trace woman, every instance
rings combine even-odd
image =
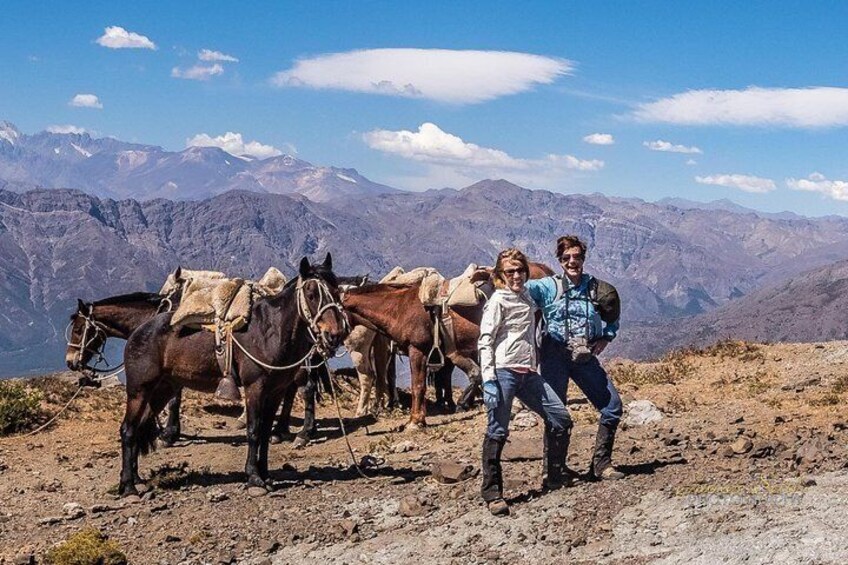
[[[498,255],[493,277],[496,290],[485,306],[481,323],[478,345],[483,381],[484,402],[488,410],[488,424],[482,450],[482,467],[483,473],[482,496],[493,515],[509,514],[509,506],[503,498],[501,454],[507,438],[512,402],[516,397],[545,420],[545,477],[543,487],[550,490],[570,484],[570,477],[566,477],[564,455],[567,451],[572,422],[566,407],[550,386],[545,383],[539,375],[535,339],[535,305],[525,288],[529,272],[528,262],[524,254],[516,249],[507,249]]]

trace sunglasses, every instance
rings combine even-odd
[[[584,256],[581,254],[563,254],[559,259],[561,263],[571,261],[569,260],[573,259],[580,261],[584,261]]]
[[[524,269],[506,269],[502,272],[506,277],[513,276],[516,274],[520,274],[524,275],[525,273]]]

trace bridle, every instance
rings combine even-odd
[[[298,308],[298,315],[306,324],[309,335],[314,344],[313,349],[325,358],[333,355],[335,349],[328,344],[318,325],[319,321],[325,312],[332,309],[336,311],[342,321],[344,333],[348,333],[350,329],[348,318],[341,303],[335,300],[327,283],[319,278],[298,278],[296,289],[296,300]],[[306,284],[310,282],[315,283],[318,291],[318,302],[315,313],[313,313],[305,293]]]
[[[80,371],[87,369],[96,372],[106,372],[114,369],[101,370],[94,368],[99,364],[106,361],[104,354],[106,340],[108,336],[106,326],[94,319],[92,313],[86,314],[79,310],[75,316],[82,318],[84,324],[81,336],[79,342],[75,343],[71,341],[73,330],[74,319],[71,320],[66,328],[65,334],[68,348],[76,348],[76,353],[74,359],[74,363],[78,366]],[[96,355],[98,359],[94,367],[83,366],[84,353],[90,352],[93,359]],[[92,349],[91,345],[96,342],[101,337],[100,346]]]
[[[65,331],[67,347],[77,349],[73,361],[78,367],[77,371],[82,372],[107,373],[121,369],[124,364],[109,368],[101,369],[96,367],[101,363],[107,363],[104,351],[108,334],[108,326],[96,320],[91,309],[87,315],[79,309],[75,316],[81,317],[84,322],[81,338],[75,344],[71,339],[73,331],[74,318],[70,321]],[[174,289],[162,298],[155,315],[164,312],[170,312],[173,308],[173,297],[179,289]],[[91,358],[97,357],[97,361],[91,366],[83,365],[84,354],[87,352],[91,353]],[[99,347],[93,349],[91,345],[101,338]]]

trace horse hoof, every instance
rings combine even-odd
[[[139,493],[134,484],[128,485],[121,485],[119,491],[119,497],[123,498],[131,496],[139,497]]]
[[[292,445],[293,448],[297,449],[301,449],[307,446],[309,442],[308,438],[298,437],[300,436],[296,437]]]
[[[267,495],[269,491],[266,487],[252,486],[247,488],[247,492],[248,496],[253,497],[261,497]]]
[[[415,431],[424,429],[426,427],[426,423],[413,422],[409,422],[404,426],[403,431]]]
[[[271,435],[269,440],[271,444],[275,444],[274,445],[282,443],[283,439],[281,435]]]

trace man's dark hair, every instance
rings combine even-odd
[[[558,261],[567,250],[575,247],[579,247],[581,251],[581,255],[585,260],[587,248],[586,244],[576,235],[566,235],[561,237],[557,241],[556,256]]]

